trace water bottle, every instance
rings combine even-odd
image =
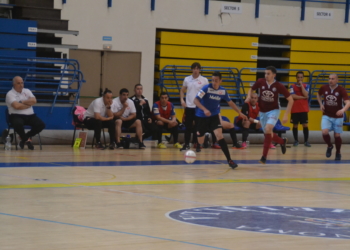
[[[9,135],[6,137],[5,150],[11,150],[11,137]]]

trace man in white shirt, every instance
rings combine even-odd
[[[144,145],[142,137],[142,133],[143,133],[141,120],[136,118],[136,109],[133,101],[128,98],[129,92],[126,88],[122,88],[119,93],[119,97],[113,99],[112,110],[115,119],[116,138],[117,148],[123,148],[122,144],[120,143],[120,139],[122,128],[136,128],[136,136],[139,141],[139,149],[145,149],[145,145]]]
[[[193,137],[196,137],[196,133],[194,131],[196,105],[194,104],[194,100],[197,94],[205,85],[209,84],[207,78],[200,75],[201,66],[197,61],[191,65],[192,74],[184,79],[183,85],[180,91],[180,98],[181,104],[185,109],[185,125],[186,129],[185,134],[185,142],[183,146],[180,151],[189,149],[189,145],[192,131],[193,133]],[[186,97],[186,101],[184,101],[184,94],[187,90]],[[192,138],[195,143],[197,142],[197,138]]]
[[[113,150],[115,142],[114,143],[115,137],[115,127],[113,118],[113,114],[111,110],[111,107],[113,100],[112,92],[106,88],[104,92],[102,97],[95,99],[89,106],[87,110],[84,114],[84,123],[88,129],[94,130],[94,135],[96,142],[96,149],[105,149],[105,148],[100,141],[101,132],[102,128],[108,128],[109,135],[110,141],[109,149]]]
[[[45,125],[43,121],[35,115],[34,111],[32,106],[37,102],[35,97],[29,89],[24,88],[24,84],[23,79],[19,76],[13,77],[13,88],[7,93],[6,98],[6,102],[8,109],[10,121],[16,132],[20,137],[19,147],[23,150],[25,143],[29,149],[33,151],[34,147],[31,141],[31,137],[41,132],[45,127]],[[25,125],[31,126],[31,130],[25,133],[24,128]]]

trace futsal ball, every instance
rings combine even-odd
[[[186,152],[184,156],[185,161],[190,164],[191,163],[193,163],[196,159],[196,153],[194,151],[190,150],[186,151]]]

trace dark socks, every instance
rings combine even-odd
[[[336,154],[340,154],[341,144],[342,146],[342,141],[341,137],[335,137],[335,142],[336,150]]]
[[[307,142],[308,140],[309,135],[309,131],[308,127],[304,127],[303,129],[304,137],[304,142]]]
[[[328,147],[332,147],[330,135],[328,134],[324,135],[326,134],[323,134],[323,138],[326,143],[328,146]]]
[[[226,157],[227,161],[230,161],[231,159],[228,147],[226,141],[223,139],[219,140],[218,142],[221,147],[221,151],[222,150]]]
[[[294,128],[294,126],[292,130],[293,132],[293,136],[295,141],[298,141],[298,128]]]
[[[265,134],[265,136],[263,148],[263,155],[266,159],[269,150],[272,139],[272,138],[271,134]]]
[[[236,146],[238,144],[236,132],[235,128],[233,128],[229,130],[230,135],[233,143],[233,146]]]
[[[243,128],[242,131],[242,141],[245,142],[246,142],[249,134],[249,128]]]

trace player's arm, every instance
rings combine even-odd
[[[295,100],[305,99],[305,97],[303,96],[296,95],[292,84],[289,89],[289,91],[294,101]]]
[[[112,117],[105,117],[101,116],[101,114],[97,112],[94,112],[94,118],[97,120],[104,121],[108,121],[113,119],[113,115]]]
[[[323,110],[325,109],[323,104],[322,103],[321,97],[319,93],[317,93],[317,100],[320,106],[321,111],[325,111]]]
[[[243,114],[232,100],[231,99],[228,103],[230,107],[236,111],[239,115],[241,117],[245,120],[247,119],[247,116]]]
[[[211,114],[211,112],[202,105],[199,100],[197,96],[194,100],[194,104],[200,109],[203,111],[206,116],[210,116]]]
[[[337,111],[336,115],[340,116],[344,114],[344,112],[348,110],[350,106],[350,100],[346,100],[344,101],[345,105],[342,109],[341,109]]]
[[[32,106],[37,103],[37,101],[35,97],[31,97],[26,100],[25,100],[21,102],[25,105]]]
[[[125,117],[121,117],[119,118],[123,121],[128,121],[136,118],[136,112],[134,113],[130,113],[128,117],[124,118]]]
[[[187,87],[186,86],[182,86],[182,88],[180,90],[180,97],[181,105],[184,107],[186,107],[186,102],[184,100],[184,93],[187,91]]]
[[[307,99],[308,99],[308,90],[306,89],[305,88],[303,83],[299,84],[301,85],[301,90],[304,98]]]
[[[247,94],[245,101],[245,103],[249,103],[251,98],[252,90],[253,92],[252,88],[250,88]]]

